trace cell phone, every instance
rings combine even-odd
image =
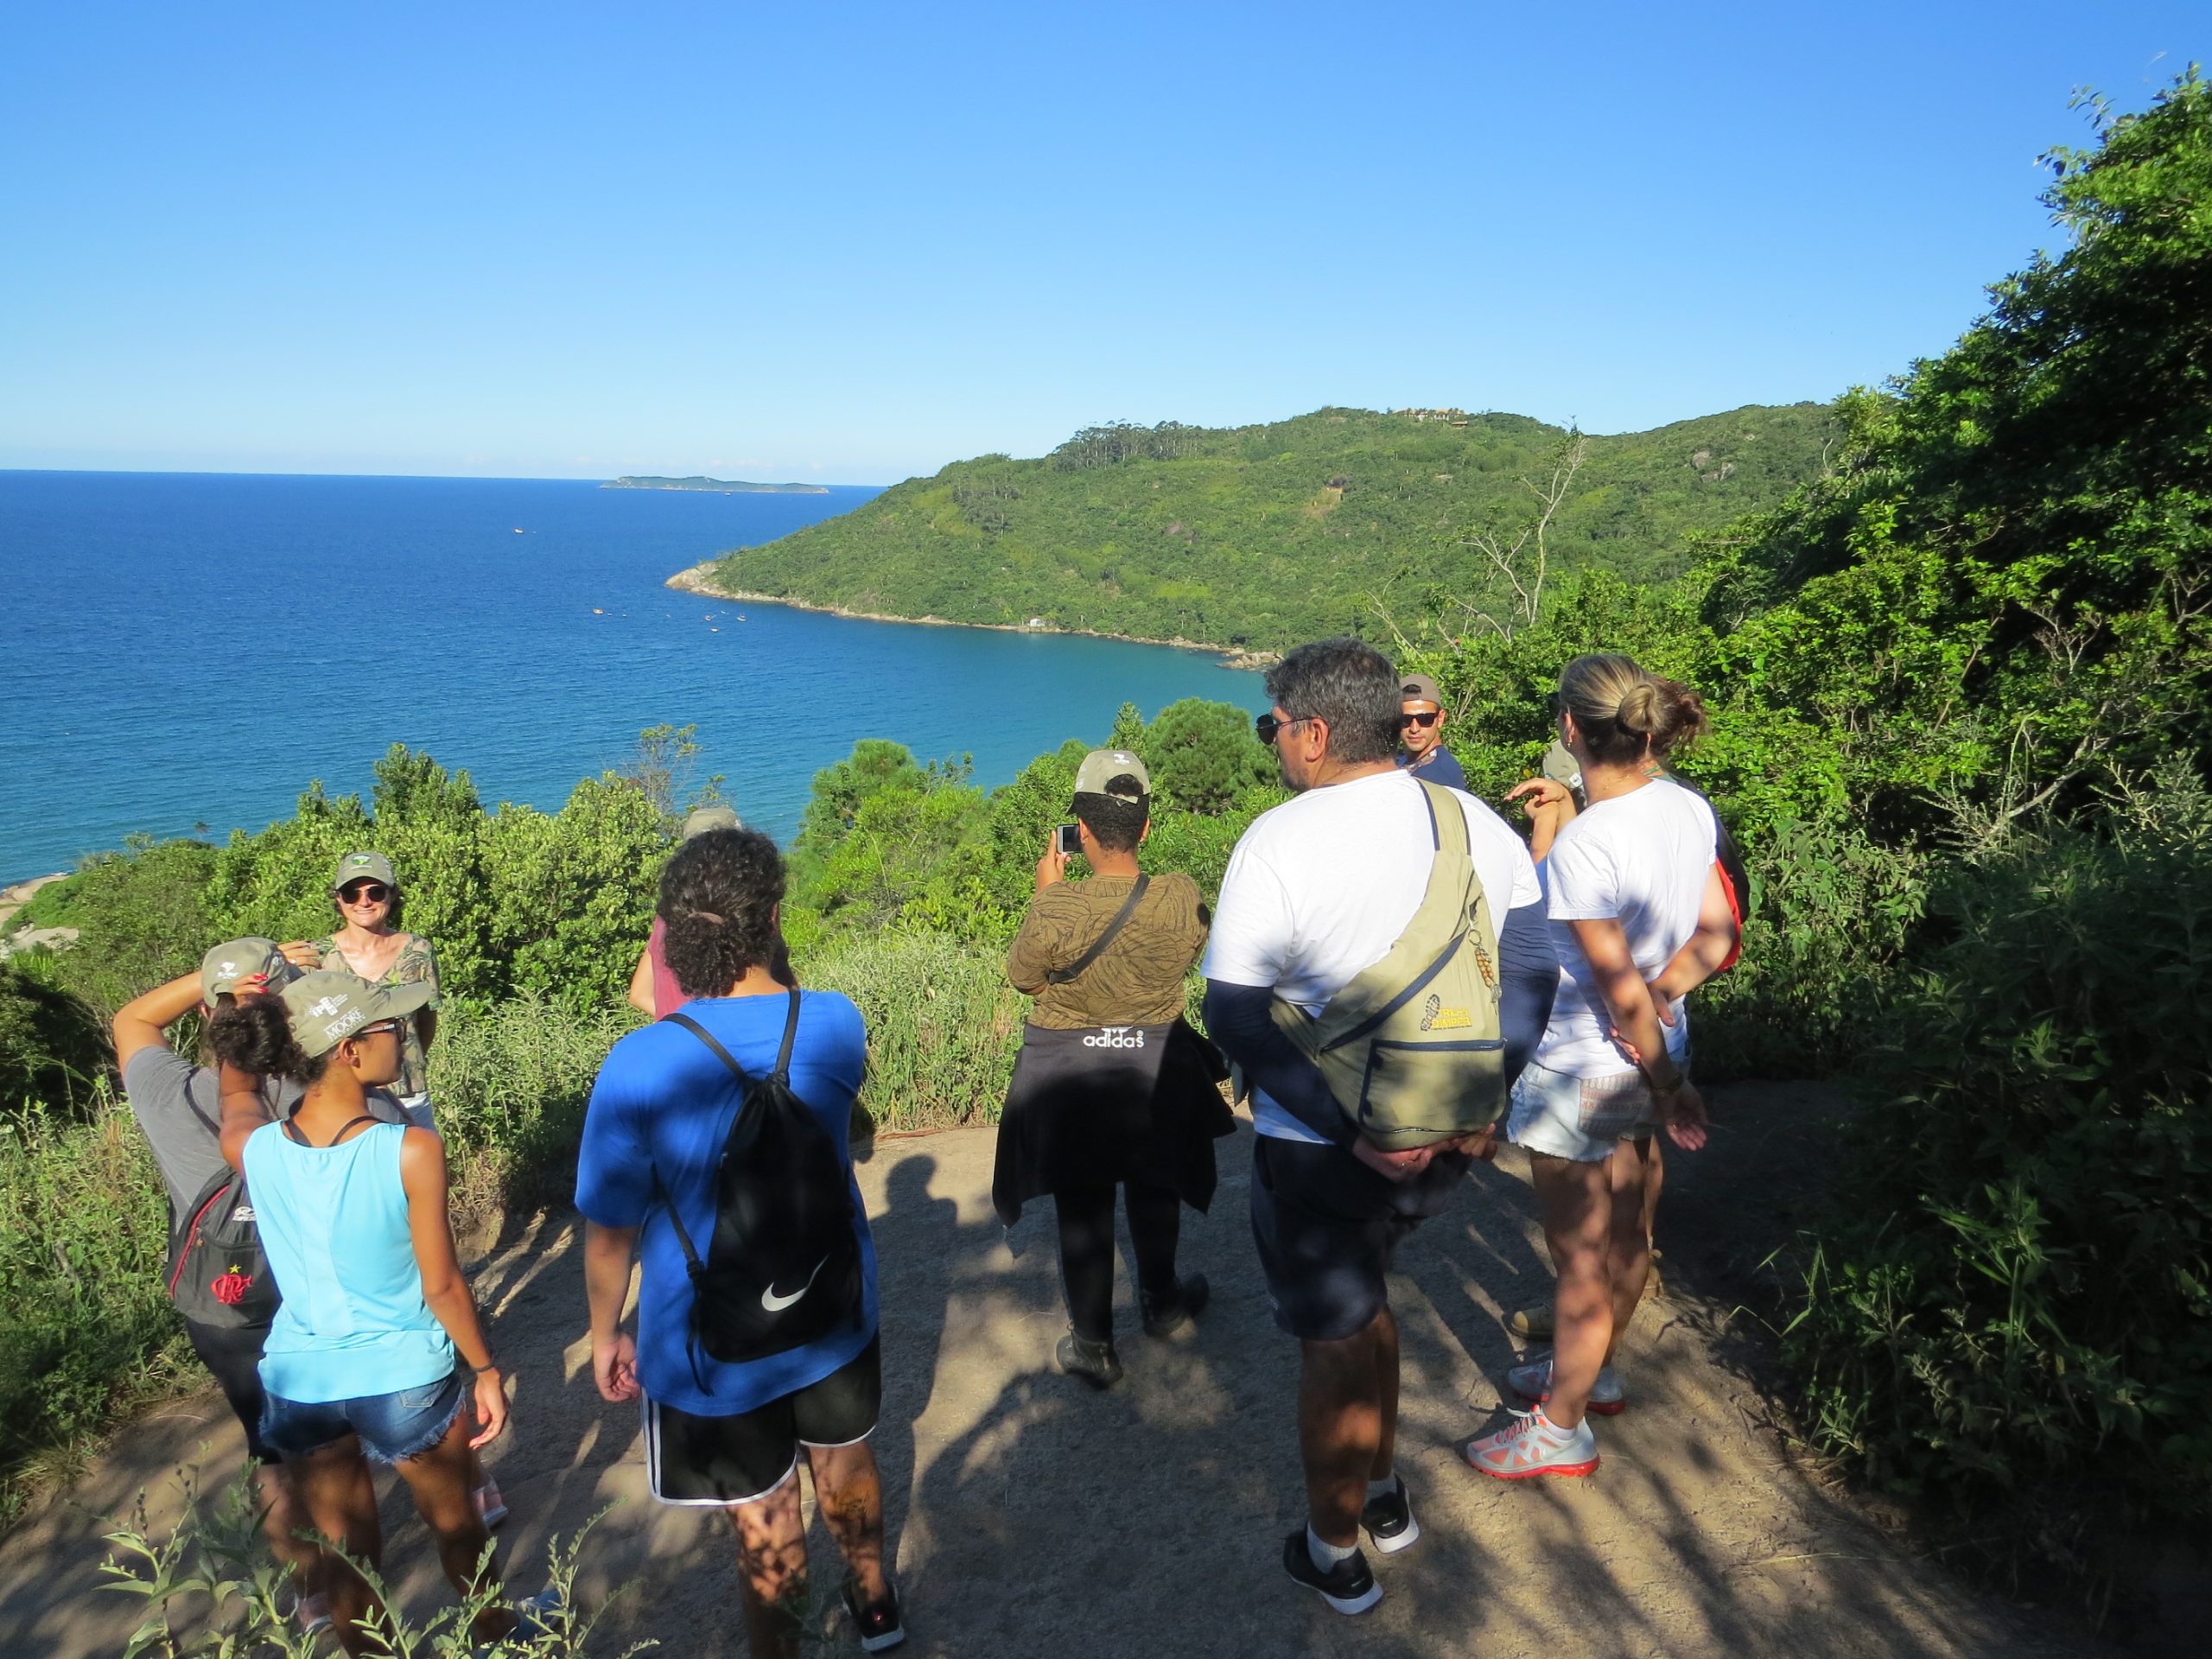
[[[1063,855],[1072,856],[1081,855],[1080,824],[1070,823],[1058,826],[1056,834],[1056,850]]]

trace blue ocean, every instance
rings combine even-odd
[[[896,739],[923,759],[972,755],[977,781],[994,785],[1070,736],[1101,741],[1124,700],[1150,714],[1186,696],[1261,705],[1259,682],[1203,653],[1087,638],[853,620],[779,607],[703,600],[663,586],[677,569],[859,506],[875,491],[838,487],[824,497],[613,490],[575,481],[0,472],[0,882],[61,869],[133,834],[224,836],[283,817],[312,779],[337,793],[366,790],[374,761],[397,740],[472,774],[481,798],[557,809],[579,778],[626,764],[645,726],[696,724],[701,777],[716,772],[746,819],[785,839],[795,830],[814,775],[867,735]]]

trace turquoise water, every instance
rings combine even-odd
[[[223,835],[285,817],[310,779],[339,793],[367,788],[374,760],[397,740],[472,773],[482,798],[557,808],[578,778],[626,763],[644,726],[696,723],[702,775],[720,772],[742,814],[782,838],[794,831],[813,775],[866,735],[894,738],[924,758],[972,753],[978,781],[996,785],[1070,735],[1102,740],[1123,700],[1147,711],[1192,695],[1261,706],[1259,682],[1201,653],[1092,639],[850,620],[779,607],[706,601],[662,585],[678,569],[860,505],[874,491],[844,487],[826,497],[613,491],[570,481],[0,472],[0,881],[57,870],[132,833]]]

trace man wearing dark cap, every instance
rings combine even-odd
[[[1446,716],[1436,680],[1427,674],[1405,674],[1401,687],[1400,742],[1399,766],[1416,772],[1424,780],[1440,785],[1464,790],[1468,786],[1462,767],[1441,740]]]
[[[1034,999],[999,1126],[993,1200],[1009,1228],[1031,1198],[1053,1197],[1070,1326],[1054,1352],[1059,1369],[1102,1389],[1122,1375],[1112,1325],[1116,1188],[1122,1187],[1137,1268],[1140,1321],[1147,1335],[1163,1338],[1181,1331],[1204,1306],[1209,1289],[1203,1275],[1178,1276],[1175,1262],[1181,1203],[1205,1211],[1217,1183],[1212,1140],[1234,1129],[1217,1084],[1224,1071],[1210,1046],[1183,1021],[1185,976],[1205,946],[1209,917],[1195,882],[1179,872],[1152,878],[1141,872],[1137,849],[1149,830],[1149,773],[1133,752],[1102,749],[1081,762],[1071,805],[1089,878],[1071,883],[1056,836],[1037,864],[1035,895],[1006,961],[1010,982]]]

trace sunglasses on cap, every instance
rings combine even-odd
[[[1440,717],[1440,711],[1430,711],[1426,713],[1412,712],[1402,714],[1400,722],[1402,728],[1414,727],[1425,729],[1433,726]]]
[[[340,889],[338,896],[342,902],[352,904],[383,902],[390,898],[392,890],[386,884],[378,881],[365,880],[351,883]]]
[[[1314,717],[1279,718],[1271,712],[1257,715],[1255,720],[1255,730],[1257,739],[1263,746],[1273,747],[1280,732],[1290,727],[1303,723]]]

